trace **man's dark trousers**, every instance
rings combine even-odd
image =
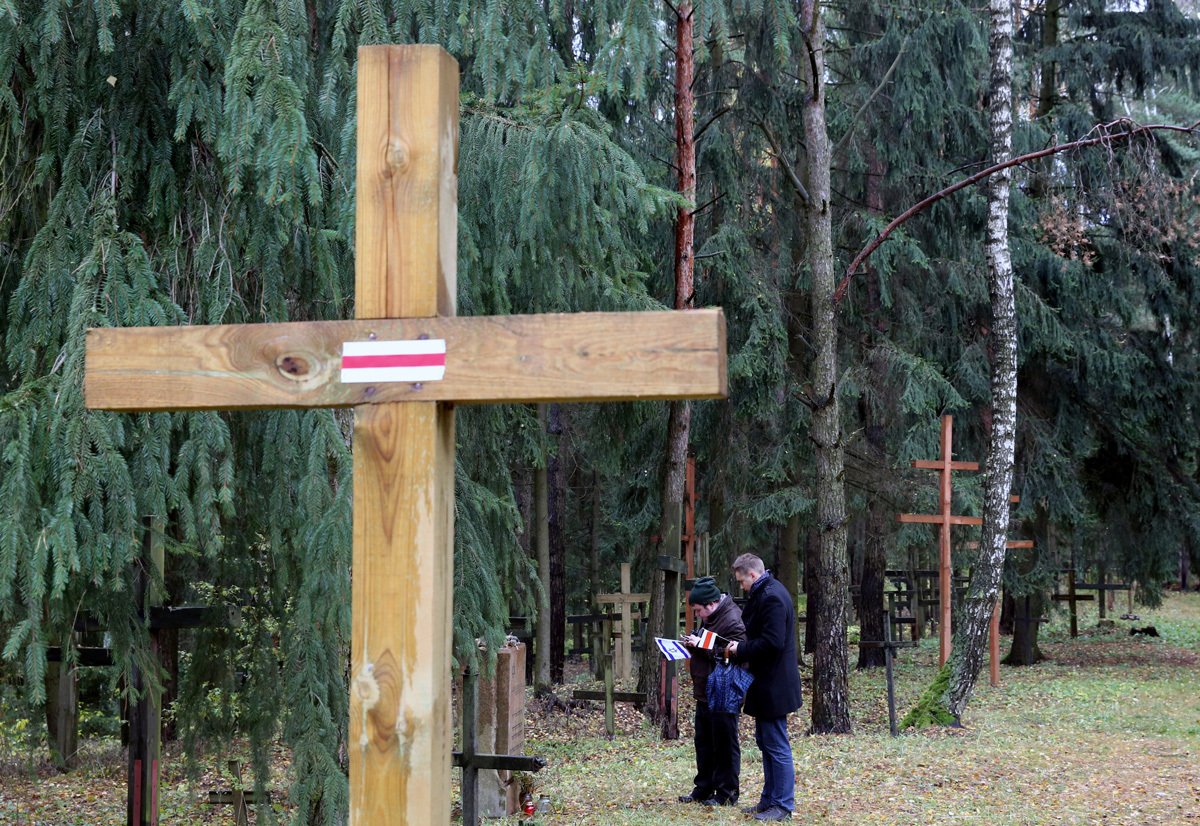
[[[738,715],[711,711],[706,702],[698,701],[696,706],[694,739],[697,767],[693,795],[700,800],[714,798],[720,803],[733,805],[739,797],[740,749],[738,738]]]
[[[794,789],[795,779],[793,758],[787,734],[787,717],[773,718],[756,718],[756,741],[762,753],[764,776],[764,783],[759,805],[760,811],[775,806],[791,811],[795,809]]]

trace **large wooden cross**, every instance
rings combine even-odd
[[[451,730],[450,712],[454,485],[454,402],[581,401],[723,397],[726,391],[724,321],[720,311],[456,318],[458,67],[446,51],[430,46],[380,46],[359,49],[358,88],[355,321],[173,328],[95,329],[88,333],[85,393],[90,408],[130,411],[355,406],[350,755],[350,821],[371,826],[449,823]],[[444,341],[444,375],[421,373],[421,363],[440,353]],[[387,380],[406,363],[415,363],[419,378]]]
[[[982,518],[952,514],[952,471],[977,471],[979,466],[977,462],[954,461],[952,457],[952,439],[953,417],[945,414],[941,420],[941,454],[938,460],[912,460],[913,468],[937,470],[940,478],[939,493],[940,509],[938,514],[898,514],[898,520],[903,523],[935,524],[939,526],[939,666],[944,664],[950,655],[952,638],[951,631],[952,598],[951,539],[951,525],[982,525]]]

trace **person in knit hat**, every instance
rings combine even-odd
[[[695,582],[687,598],[699,622],[693,634],[682,640],[692,653],[689,664],[695,701],[694,737],[697,771],[692,792],[679,797],[680,802],[694,802],[706,805],[735,805],[739,796],[740,750],[738,735],[739,714],[714,711],[708,707],[706,692],[708,677],[715,667],[717,652],[722,652],[731,641],[744,641],[745,631],[740,610],[729,595],[721,593],[712,577],[701,577]]]

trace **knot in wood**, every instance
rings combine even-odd
[[[380,689],[377,681],[373,673],[374,669],[371,664],[366,664],[354,679],[352,688],[354,693],[358,698],[364,711],[368,711],[376,705],[380,698]]]
[[[408,168],[410,161],[410,150],[408,146],[405,142],[398,140],[394,140],[389,143],[386,153],[386,159],[387,165],[392,174],[403,174]]]
[[[303,356],[292,354],[286,354],[280,356],[277,360],[276,365],[281,373],[290,378],[301,380],[308,377],[311,371],[311,366],[307,358]]]

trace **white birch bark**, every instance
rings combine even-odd
[[[990,619],[998,596],[1006,550],[1015,448],[1017,370],[1017,326],[1012,265],[1009,247],[1008,221],[1011,169],[1004,169],[989,178],[986,250],[992,317],[991,340],[992,423],[985,465],[983,529],[980,551],[954,636],[953,649],[949,662],[950,676],[945,698],[947,708],[957,720],[962,716],[977,681],[987,647]],[[993,163],[1003,163],[1011,158],[1013,115],[1013,0],[990,0],[990,43],[989,115]]]

